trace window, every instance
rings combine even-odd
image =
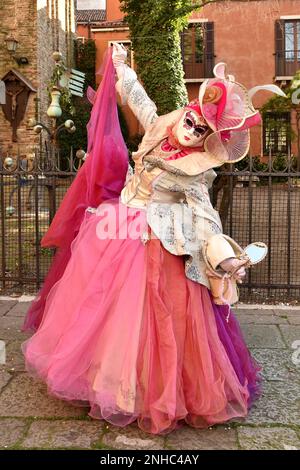
[[[300,66],[300,20],[278,20],[275,25],[275,31],[276,49],[275,53],[276,59],[276,75],[279,76],[288,76],[286,77],[294,76]]]
[[[111,46],[115,43],[117,43],[121,44],[126,48],[127,52],[127,62],[126,62],[129,67],[134,68],[133,53],[132,49],[131,48],[131,41],[129,40],[125,40],[121,41],[109,41],[108,45]]]
[[[214,58],[214,34],[213,23],[209,22],[196,22],[194,23],[190,23],[188,27],[183,32],[181,37],[182,57],[185,74],[185,79],[188,81],[195,81],[198,79],[209,78],[213,76]]]
[[[263,118],[263,147],[264,155],[269,155],[270,153],[274,155],[279,154],[288,154],[290,149],[291,131],[291,117],[289,112],[266,112]]]
[[[80,36],[79,35],[76,39],[76,41],[80,44],[84,44],[87,40],[87,38]]]
[[[285,60],[291,62],[296,61],[294,60],[300,61],[300,21],[286,21],[284,25],[285,43]]]

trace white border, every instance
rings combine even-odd
[[[288,15],[284,16],[280,16],[280,19],[285,20],[300,20],[300,15]]]
[[[189,25],[191,23],[204,23],[209,22],[209,19],[205,18],[196,18],[194,19],[189,19],[188,21]]]
[[[75,39],[77,41],[81,41],[83,44],[89,39],[83,36],[77,36]]]
[[[292,80],[293,78],[293,76],[276,76],[275,79],[275,81],[285,81]]]
[[[128,31],[129,31],[129,27],[117,27],[113,28],[91,28],[91,32],[95,33],[96,32],[103,32],[101,33],[110,32]]]
[[[205,81],[207,79],[203,78],[191,78],[189,79],[184,79],[185,83],[201,83]]]

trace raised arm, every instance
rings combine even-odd
[[[122,99],[122,104],[128,104],[131,109],[140,123],[144,127],[145,131],[158,117],[156,113],[157,109],[155,104],[149,97],[143,87],[138,81],[136,73],[128,66],[125,63],[127,56],[127,51],[123,45],[115,43],[113,47],[113,61],[118,78],[116,85],[116,88]]]

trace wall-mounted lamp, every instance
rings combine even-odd
[[[27,58],[27,57],[22,56],[20,57],[16,57],[15,54],[18,47],[19,42],[11,35],[5,39],[7,50],[18,64],[19,65],[27,65],[29,62]]]
[[[11,35],[10,34],[5,40],[8,52],[13,53],[15,53],[17,49],[18,45],[19,42]]]

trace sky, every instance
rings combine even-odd
[[[106,0],[77,0],[77,9],[81,10],[84,9],[105,9],[106,5]]]

